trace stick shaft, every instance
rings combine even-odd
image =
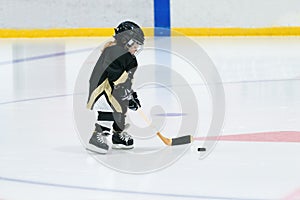
[[[139,108],[138,111],[141,116],[147,124],[153,128],[157,133],[157,135],[166,145],[171,146],[177,145],[188,144],[192,142],[193,141],[193,137],[191,135],[187,135],[175,138],[169,139],[171,138],[164,137],[158,130],[150,121],[143,111]]]
[[[160,132],[157,132],[158,137],[167,145],[170,146],[172,146],[172,139],[167,138],[163,136]]]
[[[141,110],[139,107],[138,112],[140,115],[148,125],[152,127],[152,129],[154,129],[157,133],[158,131],[158,130],[151,122],[142,110]]]

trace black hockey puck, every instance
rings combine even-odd
[[[201,151],[206,151],[206,148],[199,148],[196,150]]]

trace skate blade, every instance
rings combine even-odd
[[[95,145],[88,145],[86,148],[86,150],[96,153],[102,154],[106,154],[108,151],[109,150],[99,148],[94,146]]]
[[[134,147],[134,145],[127,146],[122,144],[113,144],[112,147],[112,149],[125,149],[123,150],[133,149]]]

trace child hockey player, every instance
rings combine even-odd
[[[130,135],[124,131],[125,127],[125,120],[127,109],[136,110],[141,106],[136,92],[132,91],[132,80],[138,65],[135,55],[137,55],[142,48],[144,41],[144,34],[141,28],[133,22],[129,21],[125,21],[120,24],[115,29],[114,41],[108,42],[104,47],[103,51],[96,64],[91,75],[90,80],[89,96],[87,106],[89,109],[94,110],[95,104],[100,98],[104,98],[111,108],[112,112],[105,112],[102,110],[97,110],[98,114],[98,120],[95,125],[95,129],[89,141],[87,149],[103,154],[107,153],[109,146],[107,142],[107,136],[110,135],[112,128],[112,148],[125,149],[132,149],[134,141]],[[113,122],[112,127],[107,126],[107,121]]]

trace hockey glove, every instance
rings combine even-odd
[[[131,89],[127,89],[124,85],[125,84],[120,84],[116,86],[115,85],[113,92],[114,96],[121,100],[123,102],[127,104],[129,109],[136,111],[141,105],[139,100],[137,96],[137,93],[135,92]]]
[[[130,98],[128,108],[135,111],[140,107],[141,107],[140,101],[139,100],[137,96],[137,94],[138,93],[135,92],[131,93],[131,100]]]

